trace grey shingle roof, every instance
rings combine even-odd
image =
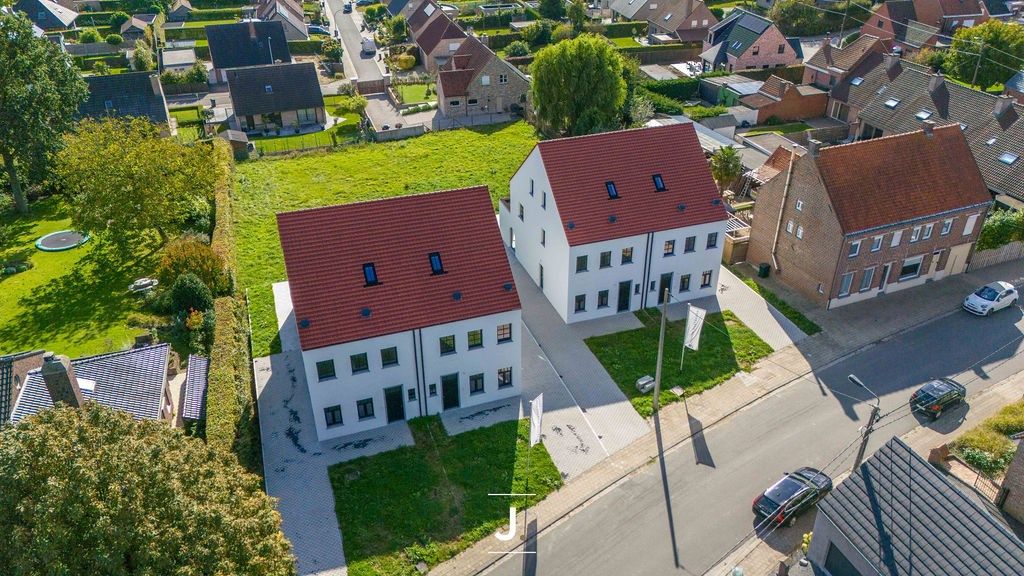
[[[182,418],[188,420],[198,420],[205,417],[206,411],[207,382],[208,370],[208,359],[200,356],[190,355],[188,365],[185,384],[184,403],[182,411]]]
[[[36,24],[45,29],[61,29],[70,27],[79,14],[54,2],[47,0],[20,0],[13,5],[16,12],[23,12]]]
[[[322,108],[324,103],[315,65],[311,62],[290,64],[281,64],[231,69],[226,73],[235,114],[239,116],[287,111],[311,108]]]
[[[291,57],[282,23],[277,21],[250,21],[231,24],[214,25],[205,27],[211,58],[214,68],[223,69],[274,63],[272,61],[291,62]],[[271,51],[273,56],[271,61]]]
[[[725,53],[737,56],[742,55],[760,36],[763,32],[773,25],[770,20],[737,7],[722,21],[710,28],[709,32],[712,36],[712,46],[724,45],[724,51],[720,51],[716,54],[711,54],[710,49],[701,55],[702,58],[708,59],[705,55],[712,56],[716,59],[713,62],[716,66],[726,60]]]
[[[82,395],[86,401],[95,401],[108,407],[126,411],[137,419],[160,419],[167,378],[169,344],[159,344],[152,346],[107,354],[76,359],[71,362],[76,377],[80,382],[84,379],[95,382],[94,390],[82,389]],[[22,419],[52,406],[52,401],[39,369],[29,372],[22,391],[11,416],[11,422],[16,423]]]
[[[888,576],[984,576],[1024,574],[1024,545],[1003,525],[956,488],[935,469],[897,438],[893,438],[818,504],[819,513],[825,515],[879,573]]]
[[[36,350],[0,356],[0,427],[7,422],[13,408],[15,387],[14,379],[15,375],[15,362],[29,357],[38,355],[41,360],[42,350]]]
[[[78,112],[79,117],[99,118],[112,115],[122,117],[130,116],[147,118],[155,123],[168,123],[168,115],[165,97],[156,72],[135,72],[131,73],[85,77],[89,91],[88,99],[80,105]]]
[[[1004,87],[1008,90],[1013,90],[1024,93],[1024,71],[1023,71],[1016,74],[1008,80],[1006,82]]]

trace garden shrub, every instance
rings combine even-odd
[[[698,121],[707,118],[719,116],[728,112],[727,108],[723,106],[715,106],[711,107],[701,106],[693,106],[691,107],[686,107],[684,113],[693,120]]]
[[[128,21],[130,19],[130,15],[123,11],[116,11],[111,14],[108,21],[109,25],[112,29],[120,29],[121,25]]]
[[[321,53],[328,62],[341,62],[344,50],[341,42],[335,39],[331,38],[324,41],[321,47]]]
[[[969,447],[961,449],[960,454],[964,461],[976,469],[990,476],[998,474],[1005,470],[1013,458],[1015,448],[1011,441],[1006,449],[997,453],[993,453]]]
[[[724,9],[720,7],[712,7],[708,9],[720,22],[724,18],[725,14]]]
[[[400,54],[395,60],[395,67],[402,71],[406,71],[410,70],[414,68],[416,64],[416,59],[414,56],[407,54]]]
[[[1024,235],[1024,212],[1005,210],[994,210],[987,217],[982,227],[976,246],[976,250],[985,250],[998,248],[1013,241],[1021,240]]]
[[[189,273],[199,278],[209,289],[213,293],[224,293],[227,287],[224,258],[215,252],[210,246],[194,238],[182,238],[169,244],[164,248],[162,256],[156,270],[156,276],[164,285],[168,285],[184,274]]]
[[[83,28],[78,35],[78,42],[82,44],[88,44],[100,42],[101,37],[98,31],[94,28]]]
[[[356,95],[348,96],[338,99],[335,108],[335,112],[362,114],[367,105],[367,98],[357,94]]]
[[[321,53],[324,40],[310,40],[299,40],[289,41],[288,44],[289,52],[293,55],[313,55]]]
[[[986,420],[987,425],[992,429],[1004,435],[1010,436],[1024,431],[1024,403],[1014,403],[1003,408],[995,415]]]
[[[105,39],[106,43],[112,46],[116,46],[121,45],[124,41],[123,37],[118,34],[108,34]]]
[[[552,34],[552,25],[550,20],[541,20],[523,29],[521,33],[522,39],[527,42],[530,46],[535,47],[546,45],[551,42]]]
[[[487,36],[487,46],[493,51],[498,51],[521,39],[521,34],[518,32],[505,33],[491,34]]]
[[[516,57],[527,56],[530,52],[530,47],[525,41],[517,40],[508,45],[505,51],[506,55],[512,57]]]
[[[196,274],[188,272],[178,276],[171,288],[170,295],[170,307],[176,312],[187,312],[191,310],[205,311],[213,308],[213,297],[209,288]]]
[[[556,43],[574,38],[574,34],[572,26],[568,24],[558,24],[552,32],[552,42]]]
[[[681,101],[690,100],[698,93],[700,78],[680,78],[668,80],[650,81],[643,84],[644,87],[651,92]]]
[[[585,32],[598,33],[609,38],[627,38],[631,37],[644,36],[646,33],[648,25],[646,22],[617,22],[619,23],[601,24],[588,24],[585,28]]]
[[[94,75],[101,76],[109,75],[111,72],[110,68],[104,61],[99,61],[94,64],[92,68],[92,72]]]
[[[684,114],[684,107],[683,103],[668,97],[650,91],[644,86],[637,86],[634,91],[634,95],[642,96],[649,100],[653,105],[656,112],[665,114],[674,115]]]
[[[843,12],[839,10],[824,12],[819,10],[815,4],[815,0],[777,0],[769,11],[768,17],[777,24],[782,33],[787,36],[812,36],[838,31],[842,25],[843,19]],[[862,20],[871,14],[870,10],[872,2],[868,0],[851,0],[849,8],[849,16],[846,20],[847,26],[853,27],[857,20]]]

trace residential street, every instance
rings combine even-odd
[[[351,78],[355,76],[362,81],[381,80],[383,76],[381,69],[375,60],[378,54],[366,55],[361,52],[361,46],[362,34],[358,28],[362,18],[355,10],[348,14],[342,13],[345,0],[326,0],[329,17],[340,32],[345,51],[356,70],[346,70],[346,75]],[[371,33],[365,32],[366,36],[370,37]]]
[[[540,536],[536,557],[512,556],[488,573],[506,576],[525,574],[549,575],[702,574],[750,532],[754,524],[749,502],[785,472],[806,465],[823,468],[833,477],[851,466],[855,451],[854,441],[870,410],[869,402],[856,402],[843,395],[869,399],[867,392],[848,383],[847,374],[855,373],[881,396],[881,413],[896,412],[880,421],[869,447],[869,453],[894,435],[902,435],[923,422],[905,408],[910,392],[926,378],[955,374],[971,396],[1024,368],[1021,343],[1022,315],[1016,308],[990,318],[978,318],[959,312],[900,335],[818,372],[817,381],[802,379],[727,419],[721,424],[668,452],[665,459],[672,513],[670,522],[660,468],[656,461]],[[969,405],[946,414],[934,427],[944,432],[958,426]],[[830,461],[850,445],[844,456],[830,465]]]

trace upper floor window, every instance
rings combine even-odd
[[[432,274],[443,274],[444,272],[443,266],[440,255],[437,251],[433,253],[429,254],[429,260]]]
[[[316,366],[318,378],[318,381],[322,381],[335,378],[336,376],[334,361],[329,359],[327,360],[316,362]]]
[[[456,352],[455,335],[447,335],[439,338],[440,354],[442,355],[451,354]]]
[[[520,203],[518,206],[518,218],[522,221],[524,221],[524,206]]]
[[[946,235],[950,233],[953,223],[953,219],[948,219],[943,222],[942,228],[939,235]]]
[[[751,55],[755,55],[753,56],[759,55],[759,46],[756,45],[752,47],[752,50]]]
[[[668,240],[664,242],[663,251],[663,256],[669,256],[674,255],[675,251],[675,240]]]
[[[784,54],[785,50],[785,45],[784,43],[778,45],[777,53],[780,54]]]
[[[923,233],[923,239],[925,240],[929,239],[932,235],[934,224],[930,223],[925,225]]]
[[[684,245],[684,252],[692,252],[695,250],[695,246],[696,236],[690,236],[685,238]]]
[[[379,279],[375,269],[375,265],[372,263],[363,264],[363,271],[365,283],[367,286],[379,284]]]
[[[621,264],[628,264],[632,263],[633,259],[633,247],[623,248],[621,255]]]
[[[587,271],[588,267],[588,255],[582,255],[577,257],[576,262],[576,273]]]
[[[498,83],[501,84],[507,84],[508,82],[508,75],[506,74],[499,74],[498,79]]]
[[[497,326],[497,342],[501,343],[504,342],[508,342],[512,340],[512,326],[511,322],[506,324],[501,324]]]
[[[871,248],[871,252],[875,252],[880,250],[884,239],[884,235],[883,235],[873,237]]]
[[[397,347],[391,347],[385,348],[380,350],[382,366],[390,366],[398,364],[398,356]]]
[[[915,226],[912,230],[910,241],[911,243],[916,242],[920,239],[922,228],[921,226]]]
[[[852,258],[858,255],[860,250],[861,245],[861,241],[858,240],[851,243],[849,247],[848,253],[848,257]]]
[[[483,347],[483,341],[482,330],[478,329],[479,330],[473,330],[468,332],[467,336],[468,342],[468,348],[471,349],[479,348]]]
[[[798,199],[795,204],[795,209],[798,211],[802,211],[803,207],[804,206],[803,201]]]
[[[532,197],[534,195],[535,189],[535,184],[534,179],[531,178],[530,180],[529,193]]]
[[[607,268],[612,266],[611,258],[612,256],[612,251],[605,251],[600,254],[600,268]]]
[[[358,353],[350,356],[351,369],[353,374],[369,371],[367,353]]]
[[[706,249],[716,248],[717,246],[718,232],[708,233],[706,245]]]

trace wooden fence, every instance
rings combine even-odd
[[[1024,258],[1024,242],[1016,241],[994,249],[984,250],[975,252],[968,267],[968,271],[972,271],[997,264],[1013,260]]]

